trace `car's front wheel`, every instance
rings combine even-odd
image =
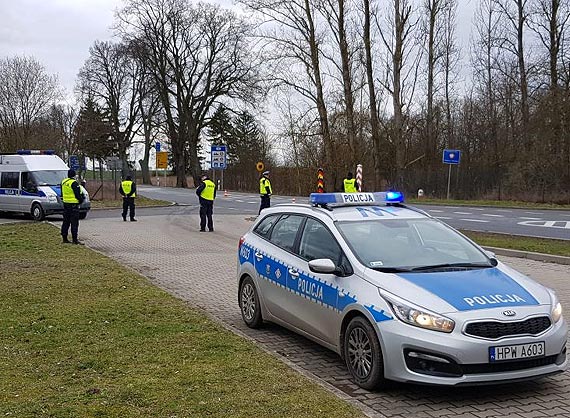
[[[260,327],[263,321],[261,313],[261,309],[259,299],[255,285],[251,277],[247,276],[241,283],[238,300],[243,320],[249,328],[256,328]]]
[[[34,203],[31,208],[31,216],[34,221],[40,221],[44,220],[45,216],[45,213],[42,207],[39,203]]]
[[[357,316],[351,320],[344,335],[344,356],[347,367],[354,379],[355,383],[361,387],[369,390],[379,388],[385,385],[383,359],[380,344],[376,334],[370,323],[363,317]]]

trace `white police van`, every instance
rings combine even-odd
[[[16,154],[0,154],[0,212],[9,212],[29,214],[35,221],[42,221],[46,215],[63,213],[63,203],[61,199],[61,181],[67,177],[68,167],[63,160],[51,151],[41,151],[21,150]],[[84,188],[85,200],[80,206],[80,219],[84,219],[90,209],[90,202],[88,194]]]
[[[312,205],[278,205],[263,211],[250,230],[240,239],[237,266],[238,300],[243,319],[248,327],[257,328],[265,321],[278,323],[315,341],[341,355],[356,383],[366,389],[381,387],[387,380],[444,385],[463,385],[506,382],[534,378],[564,371],[567,365],[566,348],[568,329],[562,314],[562,307],[554,292],[498,261],[495,257],[443,222],[420,210],[403,205],[403,196],[397,192],[386,193],[314,194],[309,198]]]

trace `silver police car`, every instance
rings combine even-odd
[[[567,325],[562,315],[562,308],[554,292],[498,261],[494,256],[452,228],[422,211],[402,205],[403,197],[398,191],[385,193],[311,194],[310,205],[279,205],[263,211],[250,230],[240,239],[238,254],[238,299],[243,319],[249,327],[256,328],[269,321],[282,325],[340,354],[357,384],[366,389],[381,388],[388,380],[444,385],[463,385],[523,380],[560,372],[566,369]]]

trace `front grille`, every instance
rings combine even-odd
[[[527,335],[536,335],[541,333],[546,330],[552,325],[549,317],[545,316],[543,317],[530,318],[524,321],[510,322],[503,322],[493,321],[469,323],[465,329],[465,334],[472,336],[491,339],[495,339],[508,336]]]
[[[558,355],[552,355],[550,356],[533,359],[504,362],[477,364],[464,364],[460,366],[464,374],[479,374],[492,373],[507,372],[535,368],[555,364]]]

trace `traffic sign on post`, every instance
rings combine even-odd
[[[156,143],[155,141],[155,148],[156,152],[160,152],[161,150],[161,143],[157,141]]]
[[[443,152],[443,163],[448,164],[449,166],[448,174],[447,195],[447,201],[450,197],[450,189],[451,167],[453,165],[459,165],[460,161],[461,151],[457,150],[445,149]]]
[[[162,152],[156,152],[156,168],[159,169],[166,169],[168,165],[168,152],[164,151],[160,151]]]
[[[75,155],[71,155],[70,157],[69,155],[69,167],[72,169],[76,171],[78,171],[80,170],[80,166],[79,157]]]
[[[224,145],[220,146],[216,145],[211,145],[211,169],[218,169],[222,170],[226,169],[226,146]]]

